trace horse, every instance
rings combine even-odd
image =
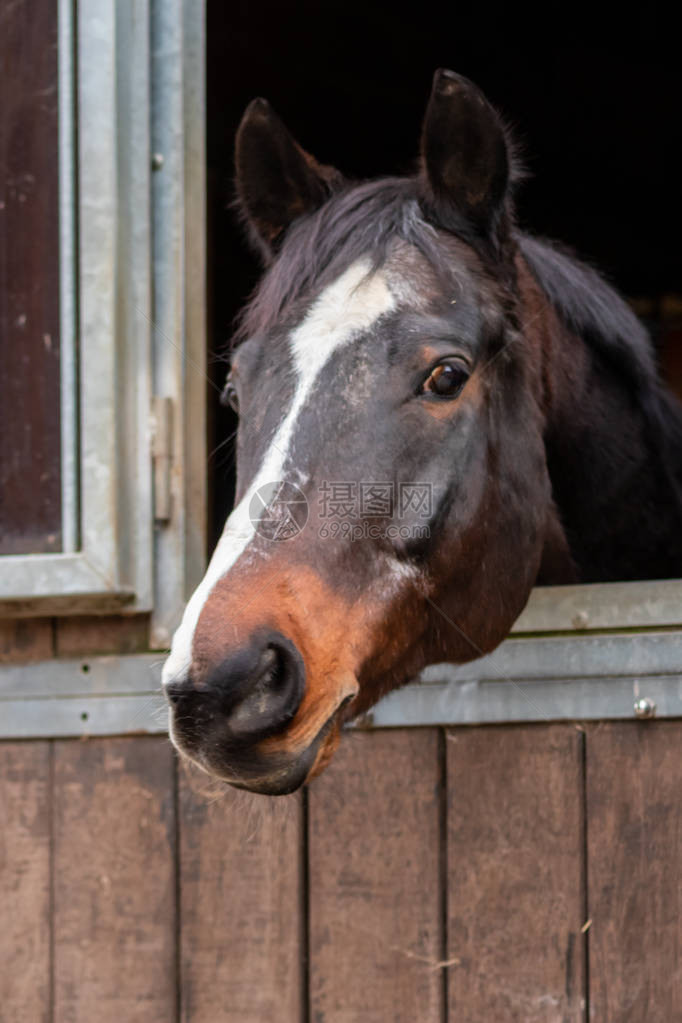
[[[621,297],[591,268],[562,247],[521,231],[514,216],[514,191],[523,174],[510,131],[474,83],[446,69],[435,74],[423,123],[418,166],[410,176],[355,182],[303,151],[266,100],[256,99],[247,107],[236,136],[236,202],[251,243],[263,259],[264,275],[238,323],[224,398],[239,412],[236,501],[203,579],[187,605],[163,671],[172,740],[182,755],[232,785],[271,795],[290,793],[320,773],[335,752],[341,727],[432,662],[465,662],[491,651],[506,637],[535,585],[668,577],[682,572],[682,413],[660,379],[649,336]]]

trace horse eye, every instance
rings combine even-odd
[[[422,393],[430,393],[440,397],[452,398],[459,395],[469,378],[469,371],[460,362],[445,362],[437,365],[423,384]]]
[[[220,397],[220,403],[225,407],[231,407],[235,413],[239,413],[239,405],[237,389],[229,375]]]

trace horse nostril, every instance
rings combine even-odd
[[[303,696],[304,676],[302,660],[295,647],[283,638],[271,640],[262,650],[255,664],[241,683],[239,698],[233,703],[229,713],[229,728],[234,738],[253,741],[280,730],[294,717]]]
[[[221,735],[221,741],[239,747],[251,745],[279,732],[294,718],[303,697],[305,677],[303,660],[295,645],[278,632],[263,630],[253,635],[249,642],[212,667],[203,677],[170,682],[165,686],[166,696],[175,713],[174,726],[177,734],[181,732],[195,741],[197,737]]]

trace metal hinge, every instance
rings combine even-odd
[[[171,479],[173,456],[173,398],[154,396],[152,400],[152,449],[154,514],[155,522],[166,523],[171,520]]]

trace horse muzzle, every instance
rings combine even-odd
[[[288,794],[298,788],[326,762],[336,744],[339,712],[357,693],[357,681],[347,679],[333,698],[333,704],[312,713],[305,706],[306,673],[303,658],[294,644],[280,633],[273,630],[258,630],[246,644],[206,670],[191,670],[186,678],[167,681],[165,688],[171,715],[170,735],[179,752],[208,772],[238,787],[270,795]]]

